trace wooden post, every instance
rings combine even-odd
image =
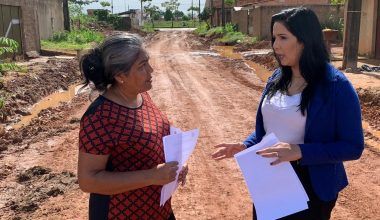
[[[213,23],[214,17],[214,11],[213,0],[210,0],[210,4],[211,16],[211,22],[210,23],[212,28],[214,25],[214,21]]]
[[[353,70],[357,69],[358,54],[359,38],[360,28],[361,12],[362,0],[348,0],[346,3],[346,9],[344,33],[343,61],[342,68],[345,69],[350,68]]]
[[[68,0],[63,0],[63,8],[64,24],[64,30],[69,31],[70,31],[70,20],[69,11],[68,4]]]
[[[222,17],[222,26],[224,29],[225,25],[225,7],[224,0],[220,0],[222,1],[221,9]]]

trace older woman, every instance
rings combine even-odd
[[[175,180],[178,164],[174,162],[165,163],[162,138],[170,133],[170,125],[168,119],[155,105],[147,92],[152,88],[152,74],[153,70],[149,63],[149,58],[138,36],[130,34],[119,34],[107,38],[102,45],[92,50],[81,59],[81,71],[84,76],[86,86],[90,81],[101,94],[89,107],[81,119],[79,142],[78,176],[80,188],[86,192],[90,192],[89,211],[89,219],[175,219],[169,200],[164,206],[160,207],[160,196],[162,185],[166,184]],[[187,167],[180,172],[179,181],[185,182]]]

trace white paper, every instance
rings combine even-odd
[[[171,126],[170,131],[171,135],[163,137],[163,141],[165,157],[165,161],[168,162],[174,161],[178,161],[180,169],[177,172],[176,180],[172,182],[163,186],[161,193],[160,206],[163,206],[168,199],[173,195],[178,186],[178,176],[183,166],[187,161],[194,149],[196,145],[197,139],[199,135],[199,129],[195,129],[190,131],[184,132],[177,128]]]
[[[290,162],[283,162],[272,167],[269,163],[275,160],[275,158],[265,158],[256,154],[256,151],[269,147],[279,142],[276,136],[272,133],[264,137],[261,142],[243,151],[236,154],[235,158],[243,174],[246,183],[248,187],[251,198],[255,206],[258,220],[268,220],[277,219],[304,210],[308,208],[307,202],[309,199],[301,183],[291,165]]]

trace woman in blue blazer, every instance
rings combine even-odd
[[[280,219],[319,219],[329,219],[339,193],[348,183],[344,168],[343,161],[354,160],[360,157],[364,148],[364,140],[361,122],[361,111],[358,97],[352,85],[344,75],[330,64],[329,56],[325,47],[320,24],[314,12],[304,7],[300,7],[286,10],[274,15],[271,22],[272,46],[277,60],[280,66],[269,79],[261,99],[256,118],[256,130],[242,143],[228,144],[224,143],[217,145],[218,150],[212,154],[213,158],[218,160],[231,157],[238,152],[259,143],[266,134],[273,133],[279,138],[280,143],[257,152],[260,156],[274,158],[273,165],[286,161],[290,161],[309,197],[308,209]]]

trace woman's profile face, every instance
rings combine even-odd
[[[286,66],[295,67],[299,65],[299,61],[303,50],[303,43],[299,42],[297,38],[280,22],[275,22],[273,26],[273,39],[274,37],[273,49],[275,54],[282,66]]]
[[[141,93],[150,90],[152,87],[152,77],[151,73],[153,72],[153,69],[149,63],[149,57],[146,51],[142,50],[134,64],[132,66],[128,74],[124,75],[125,76],[124,83],[127,89],[130,89],[138,93]]]

